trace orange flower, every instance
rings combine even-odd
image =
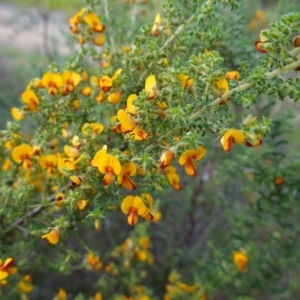
[[[248,256],[244,253],[240,251],[233,251],[232,256],[233,254],[233,260],[237,268],[242,272],[246,270],[246,268],[248,261]]]
[[[86,97],[91,95],[93,90],[92,89],[90,86],[87,86],[83,88],[82,87],[81,94]]]
[[[220,141],[222,145],[225,152],[229,152],[230,151],[232,147],[232,143],[239,143],[237,144],[243,143],[245,139],[245,135],[242,131],[235,129],[230,129],[224,134]]]
[[[90,266],[91,267],[93,268],[91,269],[98,270],[102,268],[103,264],[100,259],[99,256],[93,255],[92,253],[88,253],[90,254],[87,254],[85,258],[86,261]]]
[[[76,176],[70,176],[71,181],[71,185],[74,187],[77,187],[81,185],[82,181],[82,179],[80,177]]]
[[[144,140],[146,139],[148,134],[142,129],[140,127],[136,126],[132,132],[133,136],[134,139],[137,140]]]
[[[279,177],[275,179],[274,182],[276,185],[280,185],[284,184],[285,180],[281,177]]]
[[[180,177],[177,172],[176,168],[173,166],[168,166],[164,168],[164,174],[165,174],[169,181],[169,182],[175,190],[181,190],[182,186],[181,188],[180,181]]]
[[[193,177],[197,176],[196,167],[194,161],[195,160],[200,160],[204,157],[206,153],[206,149],[199,145],[197,149],[189,150],[185,151],[180,157],[179,160],[179,164],[181,165],[185,165],[185,170],[188,175]]]
[[[42,236],[42,238],[47,240],[47,242],[54,245],[58,243],[60,238],[60,234],[59,229],[60,228],[56,227],[54,228],[48,233]]]
[[[266,50],[261,47],[264,43],[263,41],[256,41],[254,44],[255,49],[259,52],[263,54],[267,53],[267,50]]]
[[[59,193],[55,195],[55,205],[59,207],[63,206],[61,205],[66,201],[63,201],[67,198],[66,197],[64,193]]]
[[[19,281],[18,286],[19,288],[22,292],[27,294],[31,292],[34,288],[32,284],[32,279],[30,275],[25,275],[27,276],[24,276],[22,280]]]
[[[46,169],[47,173],[49,174],[53,174],[55,171],[55,167],[56,167],[58,163],[58,159],[56,155],[52,154],[48,155],[42,156],[39,158],[39,163],[42,168]]]
[[[21,97],[24,103],[28,104],[27,110],[32,111],[36,110],[39,103],[38,97],[36,95],[32,90],[29,89],[22,93]]]
[[[103,185],[108,185],[112,183],[114,179],[114,175],[119,175],[121,172],[121,165],[118,159],[114,156],[109,154],[103,153],[95,163],[97,164],[98,169],[100,173],[105,174],[104,178],[103,179]]]
[[[65,95],[69,94],[74,88],[76,86],[80,83],[81,77],[81,75],[75,72],[65,70],[62,74],[62,79],[64,87],[63,90],[62,94]]]
[[[82,16],[86,10],[87,9],[83,8],[78,12],[73,16],[73,17],[69,19],[69,23],[71,32],[75,34],[79,33],[78,25],[82,20]]]
[[[57,294],[54,299],[55,300],[67,300],[67,292],[63,289],[59,289],[58,293]]]
[[[300,45],[300,35],[296,36],[293,40],[293,43],[294,47],[299,47]]]
[[[160,164],[160,168],[163,169],[169,165],[172,161],[174,157],[174,153],[170,150],[165,150],[167,151],[164,151],[159,160]]]
[[[254,44],[255,49],[259,52],[263,54],[268,53],[266,52],[269,52],[260,46],[264,46],[263,45],[267,39],[266,37],[261,34],[260,33],[260,38],[258,42],[257,40]]]
[[[6,278],[11,274],[15,274],[17,272],[17,268],[15,267],[10,267],[13,265],[14,261],[14,259],[12,258],[7,258],[4,262],[4,264],[1,259],[0,262],[0,281],[4,280]]]
[[[84,16],[84,20],[93,31],[101,33],[102,32],[105,30],[105,26],[101,23],[100,19],[95,13],[91,12],[89,12]]]
[[[145,89],[148,95],[148,100],[151,100],[155,98],[157,94],[156,92],[157,88],[157,85],[155,75],[151,75],[147,77],[145,84]]]
[[[148,210],[146,206],[140,197],[136,196],[126,196],[128,197],[124,198],[121,204],[121,209],[124,214],[129,214],[128,217],[128,223],[132,226],[136,224],[138,220],[138,215],[142,216],[146,214]]]
[[[42,78],[42,82],[43,86],[48,88],[48,92],[50,95],[54,95],[57,94],[58,90],[58,88],[62,86],[63,84],[63,80],[62,76],[56,73],[46,72],[43,76]]]
[[[12,158],[16,163],[21,164],[21,162],[23,167],[28,169],[31,168],[32,164],[32,161],[30,160],[33,155],[33,149],[30,145],[26,144],[23,143],[23,144],[13,148],[12,153]]]
[[[129,178],[134,175],[135,175],[137,168],[135,164],[131,162],[127,163],[126,163],[122,166],[120,174],[118,176],[118,184],[121,185],[129,190],[136,190],[136,186],[134,182]]]

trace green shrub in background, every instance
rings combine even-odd
[[[269,25],[263,10],[249,11],[249,4],[234,0],[181,1],[169,0],[164,3],[162,12],[140,27],[151,10],[148,1],[90,1],[69,20],[70,31],[79,46],[62,67],[54,62],[49,65],[41,77],[32,79],[21,93],[22,107],[12,107],[11,113],[16,121],[10,122],[0,133],[1,140],[0,271],[1,296],[6,299],[215,299],[296,299],[300,295],[298,266],[299,262],[299,165],[298,142],[290,139],[297,131],[293,126],[295,112],[287,109],[287,101],[300,99],[300,86],[296,71],[299,66],[299,42],[300,14],[292,12],[281,16]],[[24,127],[25,120],[35,124],[34,131]]]

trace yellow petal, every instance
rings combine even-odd
[[[94,38],[93,39],[93,43],[97,46],[101,46],[105,43],[106,39],[106,36],[103,34],[101,34],[99,35]]]
[[[109,172],[113,172],[115,175],[119,175],[121,171],[121,165],[119,161],[115,156],[108,154],[104,154],[100,159],[98,162],[97,167],[98,165],[98,170],[103,174],[105,174]]]
[[[22,120],[22,118],[23,120],[25,116],[23,111],[15,107],[12,107],[11,110],[11,114],[14,119],[18,121]]]
[[[155,75],[151,75],[147,77],[145,84],[145,89],[148,94],[148,100],[150,100],[154,99],[156,95],[157,85]]]
[[[119,91],[116,92],[111,94],[110,94],[107,99],[108,101],[109,102],[115,104],[119,102],[120,102],[120,101],[122,98],[122,93]]]
[[[136,126],[136,124],[130,116],[131,115],[128,115],[124,109],[120,109],[117,114],[117,116],[124,130],[125,131],[121,130],[124,132],[128,132],[133,130]]]
[[[42,236],[42,238],[47,239],[48,242],[52,244],[57,244],[59,242],[60,236],[59,230],[57,228],[53,228],[55,229],[52,229],[49,233]]]

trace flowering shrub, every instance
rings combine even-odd
[[[294,73],[300,66],[300,13],[285,14],[268,26],[263,11],[256,11],[251,20],[240,0],[166,1],[162,12],[140,28],[149,1],[86,1],[86,6],[69,19],[70,32],[79,44],[63,67],[53,62],[39,78],[31,79],[21,96],[22,106],[10,109],[14,120],[0,134],[1,173],[0,224],[1,228],[0,273],[1,293],[7,297],[39,298],[46,284],[50,298],[62,299],[218,299],[281,299],[280,292],[292,298],[299,294],[299,287],[293,283],[300,257],[297,248],[299,201],[297,179],[300,161],[294,144],[288,145],[286,138],[292,114],[287,111],[272,113],[279,100],[291,99],[296,102],[300,97],[299,79]],[[250,31],[261,26],[267,26],[259,33]],[[75,286],[63,277],[78,282]],[[25,130],[28,123],[34,130]]]

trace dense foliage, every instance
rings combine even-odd
[[[86,0],[86,6],[69,19],[70,32],[77,42],[68,60],[63,64],[52,62],[40,76],[29,81],[20,97],[22,105],[11,109],[13,120],[0,133],[0,193],[0,294],[6,299],[178,299],[296,299],[300,293],[298,265],[300,261],[299,244],[299,171],[300,163],[298,135],[293,120],[295,113],[287,107],[300,99],[300,82],[296,72],[300,67],[300,14],[294,12],[281,16],[269,25],[264,10],[253,10],[250,15],[248,4],[238,0],[166,0],[161,13],[154,15],[152,21],[145,23],[145,19],[152,19],[151,1]]]

